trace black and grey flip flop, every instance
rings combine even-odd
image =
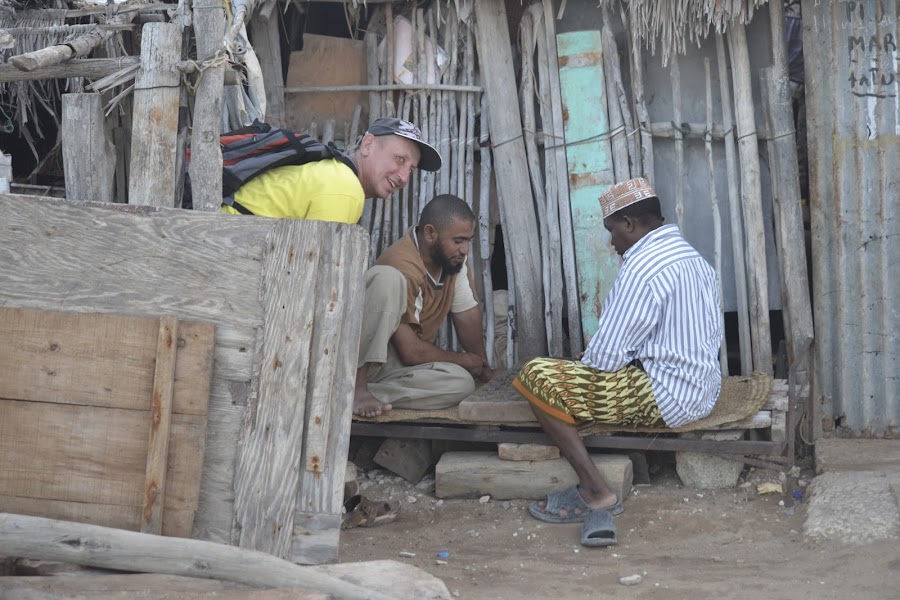
[[[588,547],[601,547],[617,545],[617,530],[610,511],[606,510],[599,510],[589,513],[583,523],[581,535],[581,545]]]

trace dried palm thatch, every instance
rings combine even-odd
[[[757,7],[765,4],[768,0],[601,0],[599,4],[617,8],[620,3],[626,6],[634,35],[655,55],[658,46],[661,52],[663,64],[666,65],[672,53],[685,54],[688,42],[699,46],[701,40],[708,36],[711,29],[718,33],[724,33],[728,28],[730,23],[736,20],[741,23],[748,23]]]
[[[69,34],[65,29],[65,0],[51,0],[44,2],[29,0],[0,0],[0,29],[15,32],[9,44],[0,51],[0,57],[5,63],[9,56],[40,49],[66,39]],[[60,93],[60,82],[52,80],[7,83],[0,86],[0,130],[7,134],[17,129],[26,140],[37,158],[34,134],[43,139],[45,133],[41,126],[41,112],[46,112],[56,124],[56,130],[59,125],[56,107]],[[35,35],[31,31],[41,31]]]

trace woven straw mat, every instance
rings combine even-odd
[[[755,372],[749,376],[732,376],[723,378],[722,389],[711,414],[705,418],[676,429],[643,427],[633,428],[602,424],[588,424],[579,429],[580,435],[589,435],[595,433],[617,431],[652,432],[681,432],[707,429],[728,423],[741,421],[757,413],[767,401],[771,391],[772,377],[762,372]],[[446,409],[430,410],[394,409],[374,418],[353,417],[356,421],[377,423],[422,421],[462,423],[456,407]]]

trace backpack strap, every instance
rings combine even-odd
[[[335,158],[350,168],[351,170],[358,179],[359,175],[357,167],[349,156],[349,155],[339,149],[330,141],[327,146]]]
[[[229,206],[237,210],[240,214],[247,215],[254,215],[254,213],[236,201],[233,194],[232,194],[224,198],[223,199],[222,205]]]

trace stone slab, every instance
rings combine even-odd
[[[535,444],[498,443],[498,456],[501,460],[516,461],[532,461],[555,460],[560,458],[560,454],[559,450],[556,446]]]
[[[436,495],[440,498],[473,498],[488,495],[497,500],[526,499],[543,499],[547,493],[562,490],[578,482],[577,476],[565,459],[541,461],[506,461],[489,452],[451,452],[443,454],[436,468]],[[631,460],[626,455],[606,454],[592,454],[592,460],[614,492],[622,498],[627,498],[631,489],[633,477]]]
[[[900,486],[900,472],[887,473],[882,471],[848,471],[844,472],[827,472],[816,477],[811,484],[804,533],[813,538],[838,541],[853,544],[863,544],[879,540],[900,538],[900,512],[896,493]]]
[[[696,489],[725,489],[735,487],[744,466],[742,462],[735,461],[711,454],[694,452],[676,452],[676,471],[685,487]]]
[[[845,439],[829,438],[817,440],[815,444],[815,469],[817,474],[832,471],[879,471],[900,473],[900,439],[885,440],[871,439]]]
[[[419,482],[432,463],[431,441],[427,440],[413,439],[387,439],[380,447],[374,458],[375,463],[399,475],[415,486]]]

